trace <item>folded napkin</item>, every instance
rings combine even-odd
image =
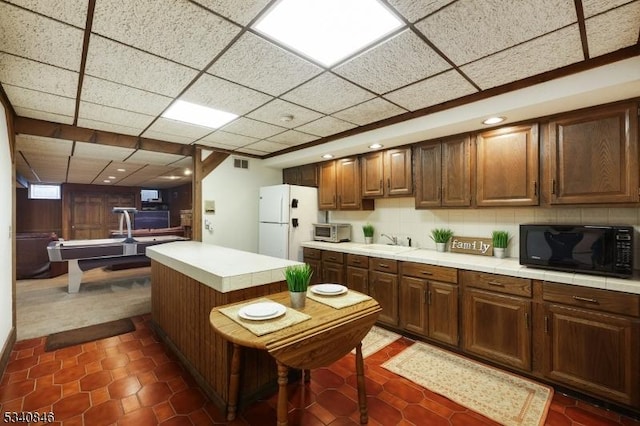
[[[307,297],[315,301],[325,304],[334,308],[339,309],[349,306],[371,299],[371,297],[360,293],[350,291],[350,290],[345,293],[337,295],[319,295],[308,290]]]

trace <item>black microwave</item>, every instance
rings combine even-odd
[[[629,226],[568,225],[538,224],[522,224],[520,228],[520,264],[528,266],[567,271],[628,278],[633,274],[633,256],[634,228]]]

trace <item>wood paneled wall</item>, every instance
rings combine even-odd
[[[16,233],[35,232],[56,232],[60,237],[62,232],[62,200],[36,200],[28,198],[28,189],[16,188]]]
[[[170,226],[180,226],[180,210],[192,210],[192,184],[190,183],[178,187],[165,190],[166,194],[164,200],[169,204],[170,214]]]

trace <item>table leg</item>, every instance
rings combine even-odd
[[[80,268],[77,259],[73,259],[68,261],[68,293],[78,293],[80,286],[83,274],[83,272]]]
[[[360,423],[364,424],[368,423],[368,415],[364,371],[364,364],[361,350],[362,346],[361,341],[356,347],[356,366],[357,382],[358,400],[360,412]]]
[[[231,421],[235,419],[236,417],[237,406],[239,390],[240,367],[241,353],[241,347],[237,344],[233,344],[233,349],[231,362],[231,366],[229,388],[229,397],[227,411],[227,420]]]
[[[311,379],[310,369],[306,369],[304,370],[303,371],[304,381],[305,383],[309,383]]]
[[[286,426],[288,421],[287,419],[288,405],[287,391],[288,377],[288,367],[280,362],[277,362],[278,380],[279,389],[278,393],[277,412],[277,426]]]

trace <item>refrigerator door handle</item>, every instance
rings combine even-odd
[[[281,197],[280,202],[280,218],[279,222],[282,223],[283,223],[284,215],[283,216],[284,210],[284,197]]]

